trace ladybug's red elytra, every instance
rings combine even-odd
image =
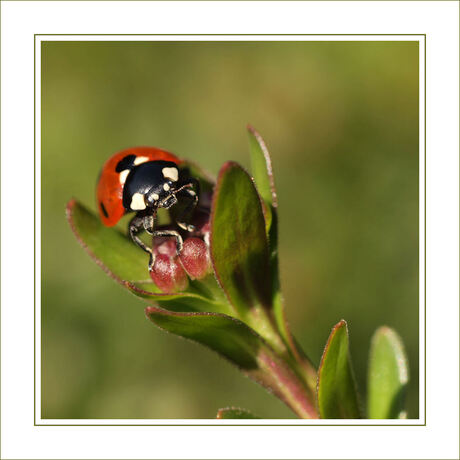
[[[179,227],[190,232],[194,230],[193,226],[185,223],[184,218],[190,215],[197,204],[199,199],[199,181],[184,174],[183,161],[171,153],[157,148],[149,147],[135,147],[117,153],[107,160],[103,167],[97,183],[97,205],[102,222],[109,227],[116,225],[126,213],[136,212],[129,224],[129,234],[134,243],[150,255],[148,270],[152,270],[154,262],[154,254],[151,248],[146,246],[136,234],[143,229],[153,236],[168,236],[175,237],[177,252],[182,250],[183,241],[181,236],[176,230],[154,230],[155,219],[158,208],[164,208],[168,209],[178,202],[178,198],[188,198],[190,202],[176,222]]]

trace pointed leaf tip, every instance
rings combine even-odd
[[[349,352],[349,348],[348,329],[346,321],[342,320],[334,326],[329,337],[323,353],[318,373],[317,398],[321,418],[332,419],[349,419],[360,418],[360,414],[359,405],[354,377]]]
[[[275,208],[277,207],[277,198],[271,159],[268,149],[262,137],[254,127],[249,124],[247,126],[249,137],[251,164],[251,169],[256,185],[261,196],[269,208],[272,206]]]
[[[407,358],[402,340],[394,330],[386,326],[382,326],[377,330],[372,338],[369,359],[368,382],[368,391],[367,406],[369,419],[391,419],[406,418],[406,413],[404,409],[406,388],[409,380],[409,374]]]

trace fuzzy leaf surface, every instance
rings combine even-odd
[[[235,365],[247,376],[263,386],[282,400],[299,416],[305,418],[311,418],[316,417],[316,413],[305,386],[285,363],[273,350],[260,335],[240,320],[231,317],[223,314],[202,312],[188,313],[181,313],[168,311],[152,306],[145,309],[148,318],[155,324],[162,329],[204,345],[215,351]]]
[[[257,357],[260,348],[264,346],[260,337],[242,322],[229,316],[210,313],[176,313],[168,312],[156,307],[148,307],[146,311],[147,317],[159,327],[170,332],[200,343],[214,350],[242,369],[250,371],[258,368]]]
[[[405,391],[409,380],[409,374],[407,358],[402,341],[395,331],[385,326],[378,329],[375,333],[372,339],[369,359],[368,382],[368,394],[367,403],[368,417],[372,419],[391,419],[406,418],[406,414],[404,410]]]
[[[317,396],[319,410],[321,418],[328,419],[351,419],[360,418],[360,412],[354,377],[349,352],[349,344],[347,324],[342,319],[332,330],[323,353],[318,373]]]

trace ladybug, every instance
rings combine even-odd
[[[151,248],[145,245],[137,235],[142,229],[153,236],[175,237],[177,252],[181,252],[183,244],[182,236],[175,230],[155,230],[154,225],[158,208],[169,209],[177,203],[179,198],[188,198],[189,202],[175,222],[182,229],[189,232],[194,231],[194,227],[186,223],[184,219],[192,213],[199,200],[199,182],[194,178],[189,177],[182,160],[171,153],[154,147],[135,147],[118,152],[108,159],[103,167],[98,180],[96,191],[97,205],[101,219],[104,225],[110,227],[115,226],[125,214],[132,212],[136,213],[129,223],[128,231],[131,238],[136,245],[149,254],[149,271],[153,270],[154,254]]]

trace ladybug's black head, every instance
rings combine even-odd
[[[130,170],[123,188],[123,206],[129,211],[140,211],[149,208],[157,208],[161,207],[167,209],[174,205],[177,201],[175,194],[176,189],[179,188],[179,170],[176,163],[165,161],[150,161],[135,166]]]

